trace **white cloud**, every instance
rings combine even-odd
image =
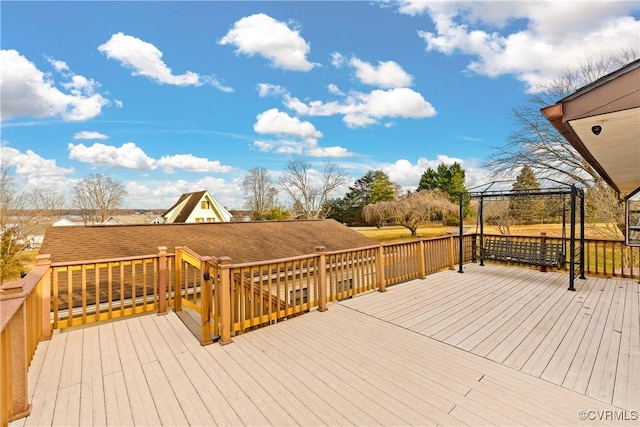
[[[224,173],[232,171],[232,167],[223,165],[218,161],[213,161],[203,158],[196,157],[191,154],[177,154],[179,155],[164,156],[157,160],[156,164],[163,169],[164,172],[169,173],[173,173],[177,169],[193,172],[210,173]]]
[[[345,93],[341,91],[337,85],[333,84],[329,84],[327,87],[328,90],[331,94],[339,96],[344,96],[345,94]]]
[[[41,71],[30,61],[15,50],[0,50],[0,61],[3,65],[0,69],[0,112],[3,120],[19,117],[29,116],[35,118],[60,117],[66,121],[82,121],[91,119],[99,115],[103,107],[110,102],[95,90],[100,86],[97,82],[79,75],[75,75],[71,73],[65,63],[49,59],[49,62],[54,64],[54,69],[64,72],[62,77],[67,80],[60,84],[67,92],[60,90],[50,76]]]
[[[331,63],[335,68],[339,68],[343,66],[345,62],[345,58],[344,57],[341,53],[337,52],[333,52],[331,55]]]
[[[306,103],[296,98],[285,96],[285,105],[300,115],[321,116],[343,115],[343,121],[350,127],[355,128],[378,124],[380,119],[388,117],[415,118],[424,118],[436,115],[436,109],[418,93],[408,88],[395,88],[387,90],[374,90],[370,93],[352,92],[343,100],[325,103],[321,101],[313,101]]]
[[[103,140],[108,139],[108,136],[99,132],[93,131],[82,131],[74,134],[73,139],[78,140],[76,139],[89,140],[96,140],[98,139]]]
[[[251,56],[257,54],[269,60],[272,66],[286,70],[301,71],[310,71],[315,65],[307,60],[307,56],[310,50],[310,46],[300,35],[298,30],[289,28],[285,23],[280,22],[265,14],[260,13],[244,17],[237,21],[224,37],[217,42],[221,45],[233,44],[236,48],[236,53]]]
[[[166,209],[173,205],[178,199],[183,194],[197,191],[206,190],[211,194],[224,206],[231,209],[236,208],[242,208],[244,193],[240,187],[240,182],[236,180],[228,181],[220,178],[208,177],[204,177],[200,179],[189,181],[183,179],[175,180],[163,180],[149,181],[142,183],[134,181],[129,181],[125,183],[125,188],[128,193],[122,205],[132,207],[141,207],[157,209],[159,208]]]
[[[282,138],[270,141],[258,140],[254,141],[253,146],[262,152],[273,152],[273,153],[289,155],[294,154],[301,155],[304,153],[305,145],[309,145],[307,141]]]
[[[108,41],[97,47],[99,51],[105,54],[108,58],[117,60],[124,66],[132,70],[132,76],[144,76],[158,83],[182,86],[200,86],[204,84],[209,84],[224,92],[233,92],[232,88],[224,86],[213,76],[201,76],[197,73],[188,70],[183,74],[175,75],[162,59],[163,53],[154,45],[135,37],[120,32],[112,35]]]
[[[265,135],[272,135],[276,138],[272,141],[258,140],[253,143],[254,147],[263,152],[274,152],[280,154],[305,154],[314,157],[345,157],[354,155],[346,149],[340,146],[328,147],[320,147],[317,139],[322,137],[322,133],[317,130],[310,122],[300,120],[274,108],[266,111],[258,115],[254,128],[257,133]]]
[[[150,157],[139,147],[134,142],[128,142],[119,147],[96,143],[91,146],[86,146],[82,144],[68,144],[69,158],[75,160],[95,166],[99,166],[111,168],[119,168],[146,171],[153,170],[160,168],[166,173],[173,173],[177,169],[190,172],[211,173],[226,173],[233,170],[231,166],[222,165],[219,161],[215,161],[186,154],[166,155],[157,160]]]
[[[406,159],[400,159],[393,163],[380,166],[378,168],[383,170],[389,177],[392,181],[397,183],[402,187],[403,191],[409,190],[414,191],[418,186],[421,176],[427,168],[436,169],[442,163],[450,165],[456,162],[460,164],[465,171],[465,176],[466,180],[465,185],[469,188],[482,184],[487,183],[489,179],[489,175],[487,171],[478,166],[478,161],[471,159],[461,159],[452,157],[445,155],[438,155],[433,161],[422,157],[417,160],[415,164]]]
[[[398,4],[400,12],[415,15],[426,12],[435,24],[435,31],[422,31],[418,34],[425,41],[427,50],[447,54],[460,53],[473,57],[466,69],[480,75],[492,77],[509,74],[524,82],[528,91],[535,92],[537,85],[554,77],[590,56],[605,54],[631,48],[640,52],[640,21],[626,14],[640,9],[637,2],[538,1],[534,2],[437,2],[403,1]],[[517,21],[517,25],[509,25]]]
[[[400,159],[391,164],[385,165],[382,169],[389,177],[393,181],[397,183],[404,188],[413,187],[413,191],[417,187],[423,172],[430,167],[434,169],[437,168],[440,163],[451,164],[455,162],[462,163],[461,159],[452,158],[445,155],[438,155],[436,159],[432,160],[420,157],[415,164],[406,159]]]
[[[56,71],[60,72],[64,72],[69,71],[69,68],[66,62],[54,59],[55,58],[47,58],[47,59],[52,66],[53,66]]]
[[[349,152],[346,148],[339,146],[323,147],[315,146],[306,150],[306,154],[312,157],[329,157],[336,158],[353,156],[353,153]]]
[[[287,136],[291,136],[301,138],[319,138],[323,134],[317,130],[312,123],[290,116],[284,112],[280,112],[277,108],[273,108],[257,115],[257,120],[253,127],[256,132],[260,134],[269,134]]]
[[[61,190],[69,186],[67,175],[75,173],[74,168],[67,168],[59,167],[54,159],[45,159],[30,149],[23,153],[18,150],[2,144],[0,147],[0,157],[9,165],[15,168],[16,182],[20,187],[24,187]]]
[[[301,140],[280,138],[272,141],[257,140],[253,142],[254,147],[263,152],[271,152],[279,154],[292,155],[292,154],[305,155],[312,157],[325,157],[338,158],[354,156],[355,154],[340,146],[325,147],[321,147],[316,139],[310,138]]]
[[[377,66],[354,57],[349,62],[350,66],[354,68],[356,72],[356,76],[362,83],[385,88],[391,88],[408,87],[412,85],[413,78],[410,74],[406,73],[400,65],[393,61],[379,61]]]
[[[268,141],[256,140],[253,144],[259,151],[264,152],[268,152],[273,150],[274,149],[274,145],[273,143]]]
[[[287,89],[279,85],[270,84],[266,83],[259,83],[257,86],[259,97],[275,96],[279,96],[288,93]]]
[[[150,170],[155,167],[154,160],[146,155],[142,149],[132,142],[128,142],[119,147],[96,143],[91,146],[86,146],[83,144],[74,145],[73,143],[68,144],[69,154],[69,158],[75,160],[97,166],[102,166],[112,168],[121,168],[139,170]]]

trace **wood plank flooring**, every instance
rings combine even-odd
[[[58,333],[39,346],[28,377],[33,411],[29,417],[15,422],[11,426],[166,425],[332,425],[636,425],[638,405],[639,320],[637,284],[595,279],[580,281],[578,293],[566,292],[566,276],[504,267],[470,265],[464,274],[448,271],[355,298],[330,305],[328,312],[315,311],[235,337],[232,344],[202,346],[173,312],[163,316],[151,314]],[[586,421],[580,420],[580,411],[588,411]]]
[[[640,295],[637,280],[592,278],[576,281],[576,292],[567,292],[568,276],[562,273],[510,268],[502,266],[466,264],[464,274],[448,271],[393,287],[383,294],[370,294],[340,303],[360,312],[429,337],[458,348],[618,407],[633,410],[640,408]]]

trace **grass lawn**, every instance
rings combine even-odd
[[[368,237],[383,243],[404,241],[412,239],[410,232],[407,228],[400,226],[386,226],[381,228],[371,227],[354,227],[353,229]],[[562,237],[562,224],[535,224],[531,225],[516,225],[509,228],[512,235],[539,236],[541,232],[546,232],[549,237]],[[437,224],[430,224],[419,227],[417,231],[417,237],[422,238],[436,237],[445,235],[449,232],[458,233],[459,228],[456,226],[445,226]],[[602,232],[607,229],[606,224],[588,224],[585,228],[585,237],[599,239],[612,239]],[[501,234],[499,230],[492,226],[484,225],[484,234]],[[476,232],[476,224],[475,221],[464,226],[466,233],[472,233]],[[569,237],[570,230],[567,224],[566,231],[566,236]]]

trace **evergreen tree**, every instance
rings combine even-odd
[[[509,216],[513,219],[522,223],[529,223],[537,221],[543,218],[545,207],[544,201],[540,197],[523,195],[524,196],[516,196],[510,199],[508,208],[509,212]],[[517,177],[512,187],[512,191],[516,192],[518,191],[539,190],[540,186],[533,170],[529,165],[524,165]]]
[[[447,196],[452,203],[459,204],[459,194],[466,192],[465,181],[465,172],[458,161],[450,165],[442,163],[439,164],[436,170],[429,168],[422,174],[417,191],[428,190],[438,190],[447,195]],[[464,216],[467,217],[471,214],[471,207],[469,198],[465,198],[463,207],[464,211]]]
[[[362,214],[363,208],[370,204],[386,201],[394,200],[398,192],[398,186],[390,180],[387,174],[380,170],[370,170],[363,176],[357,179],[343,198],[328,201],[327,206],[331,212],[328,217],[335,219],[341,222],[351,224],[365,221]]]

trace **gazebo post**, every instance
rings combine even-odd
[[[460,191],[459,198],[459,266],[458,273],[464,273],[463,268],[464,255],[463,248],[464,241],[463,240],[463,218],[464,210],[463,212],[464,197],[464,193]]]

